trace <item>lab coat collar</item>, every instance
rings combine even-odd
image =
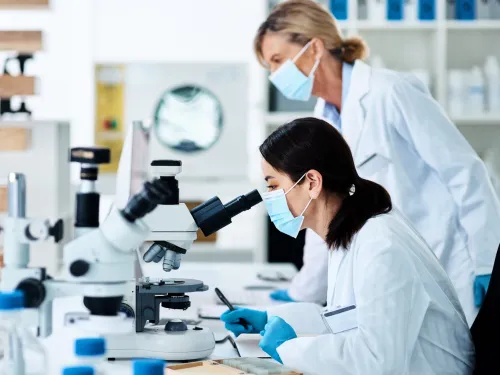
[[[363,101],[366,96],[369,92],[371,88],[371,82],[372,68],[360,60],[356,60],[353,70],[351,80],[350,89],[347,95],[346,102],[342,112],[343,134],[352,151],[353,155],[356,155],[362,133],[364,129],[364,123],[366,111]]]
[[[352,71],[349,89],[341,111],[342,131],[344,137],[351,148],[353,155],[355,155],[358,147],[360,138],[364,127],[364,120],[366,111],[362,101],[369,92],[371,88],[371,84],[372,68],[368,65],[360,60],[356,60]],[[325,100],[319,97],[315,110],[316,116],[323,117],[325,105]]]

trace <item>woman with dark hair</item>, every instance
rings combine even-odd
[[[327,307],[324,311],[314,303],[290,303],[264,311],[241,308],[225,312],[221,318],[232,333],[262,333],[261,348],[275,359],[299,371],[316,374],[446,374],[463,375],[473,373],[474,351],[466,319],[450,280],[429,247],[399,212],[393,209],[390,196],[382,186],[358,176],[350,149],[339,132],[326,122],[311,117],[296,120],[277,129],[259,148],[264,160],[261,167],[269,189],[263,196],[270,218],[279,230],[293,237],[302,229],[309,228],[322,237],[329,247]],[[300,337],[301,333],[317,337]]]

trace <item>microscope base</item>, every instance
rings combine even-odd
[[[183,332],[166,332],[163,325],[152,325],[148,324],[145,328],[143,332],[120,335],[113,335],[106,337],[107,347],[107,355],[108,359],[150,358],[171,361],[176,361],[197,360],[205,358],[211,355],[215,347],[215,339],[211,330],[202,327],[188,326],[188,330]]]

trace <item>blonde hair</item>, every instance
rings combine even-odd
[[[311,39],[316,38],[320,39],[324,44],[326,49],[334,56],[340,60],[349,63],[353,63],[358,59],[365,59],[369,53],[368,47],[364,40],[360,37],[352,37],[344,39],[340,28],[336,20],[331,13],[313,0],[288,0],[281,3],[274,8],[266,20],[261,25],[258,30],[254,40],[254,51],[261,65],[265,66],[267,65],[263,57],[262,50],[262,43],[264,36],[268,33],[278,33],[286,36],[289,42],[298,44],[302,46],[306,45]]]

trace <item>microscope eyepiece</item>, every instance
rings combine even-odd
[[[164,204],[165,201],[168,201],[173,194],[170,182],[162,179],[154,179],[153,181],[145,183],[143,189],[132,197],[127,204],[127,205],[122,211],[123,216],[130,222],[133,222],[138,219],[141,219],[157,207],[157,205]]]
[[[198,206],[190,211],[196,223],[206,237],[214,233],[228,225],[231,224],[231,219],[242,212],[250,209],[254,206],[262,202],[262,198],[260,194],[257,190],[254,190],[249,193],[236,198],[225,205],[221,202],[219,198],[215,197]]]

